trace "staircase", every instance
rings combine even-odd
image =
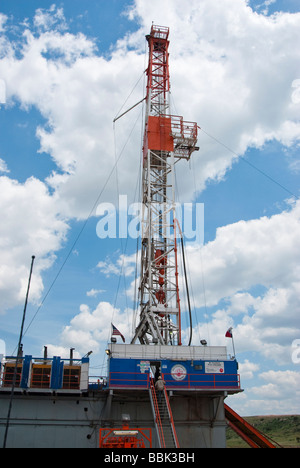
[[[154,380],[151,378],[149,392],[153,415],[158,438],[160,448],[179,448],[179,445],[176,432],[169,400],[167,393],[165,388],[160,401],[158,393],[155,388]]]

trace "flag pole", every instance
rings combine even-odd
[[[235,348],[233,336],[233,332],[232,334],[232,339],[233,353],[233,357],[236,357]]]
[[[232,340],[233,351],[234,355],[233,357],[236,357],[235,348],[233,336],[233,331],[232,333],[233,328],[231,326],[227,331],[225,335],[226,338],[231,338]]]

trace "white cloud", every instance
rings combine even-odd
[[[36,256],[36,260],[31,289],[31,299],[35,301],[39,300],[43,290],[42,273],[52,265],[55,259],[55,252],[61,248],[67,234],[68,226],[57,214],[57,207],[45,184],[34,178],[30,178],[23,185],[3,175],[0,179],[0,209],[2,220],[0,227],[0,255],[1,259],[0,274],[0,314],[8,308],[24,302],[32,254]]]
[[[0,78],[0,104],[5,104],[6,102],[6,84],[4,80]]]
[[[277,371],[271,370],[258,375],[257,385],[250,387],[247,381],[247,387],[243,393],[229,398],[228,404],[242,416],[259,415],[272,415],[295,414],[299,414],[299,400],[300,394],[299,390],[300,380],[300,376],[299,372],[289,370]],[[242,379],[242,387],[245,377],[245,375]],[[266,382],[261,385],[258,384],[261,382]]]
[[[9,173],[10,171],[8,170],[6,162],[2,159],[0,157],[0,172],[5,173]]]
[[[286,371],[275,371],[271,370],[263,373],[259,376],[268,383],[259,387],[251,387],[251,393],[263,398],[274,399],[282,399],[287,398],[291,399],[293,398],[299,401],[300,393],[300,374],[297,372],[288,370]]]
[[[292,99],[293,103],[298,104],[300,104],[300,78],[296,79],[292,82],[292,88],[294,88],[294,90],[292,94]]]
[[[97,264],[97,268],[99,268],[101,272],[101,273],[105,274],[108,278],[112,275],[120,275],[121,271],[121,269],[110,262],[112,261],[107,260],[105,261],[101,261]]]
[[[51,30],[55,28],[61,30],[67,29],[67,26],[63,10],[62,8],[56,8],[55,3],[47,10],[41,8],[37,9],[35,14],[34,21],[34,26],[40,31],[47,31]]]
[[[237,292],[237,293],[233,295],[230,299],[230,305],[229,312],[231,316],[248,313],[249,309],[250,308],[255,306],[257,302],[257,299],[252,296],[251,294],[247,293],[243,293]]]
[[[248,146],[261,146],[267,141],[274,139],[289,145],[299,141],[300,133],[299,121],[295,114],[299,115],[299,110],[291,100],[291,84],[299,75],[299,51],[295,46],[299,41],[299,32],[300,14],[279,14],[273,17],[265,17],[254,12],[247,6],[247,2],[238,0],[214,1],[203,1],[193,0],[187,3],[178,0],[161,2],[157,0],[151,1],[151,6],[141,0],[137,0],[132,13],[141,21],[145,34],[149,28],[149,18],[154,10],[157,24],[165,24],[170,26],[171,43],[171,71],[172,93],[176,103],[176,110],[187,119],[196,120],[204,130],[216,137],[239,154],[243,154]],[[199,140],[201,151],[194,158],[197,175],[197,188],[202,189],[209,180],[222,178],[226,170],[230,169],[234,156],[226,151],[200,132]],[[182,193],[190,193],[188,171],[181,178]]]
[[[300,281],[300,270],[299,266],[300,256],[299,244],[297,239],[300,234],[300,205],[298,201],[289,209],[273,216],[247,221],[241,221],[224,227],[218,228],[215,240],[210,242],[201,248],[196,245],[188,245],[186,250],[189,260],[189,265],[194,291],[199,291],[195,297],[197,306],[204,306],[203,289],[199,287],[200,282],[199,275],[202,265],[204,273],[206,302],[208,306],[216,305],[222,298],[229,297],[240,291],[244,291],[257,284],[264,285],[265,287],[288,288],[296,281]]]
[[[300,139],[300,131],[297,103],[292,100],[291,85],[299,76],[299,50],[295,45],[300,40],[300,15],[282,14],[272,17],[266,17],[253,12],[243,0],[227,0],[222,2],[193,0],[188,2],[179,0],[146,2],[137,0],[129,16],[139,18],[141,26],[138,32],[118,42],[110,57],[102,57],[96,50],[94,43],[81,34],[74,35],[56,30],[56,22],[64,19],[61,9],[38,10],[35,19],[36,25],[42,25],[39,35],[34,35],[27,29],[24,34],[24,41],[20,59],[10,53],[0,61],[0,74],[8,82],[8,96],[17,98],[23,106],[36,106],[48,121],[49,126],[37,128],[42,151],[49,153],[62,173],[52,173],[47,180],[60,199],[62,208],[69,217],[84,217],[89,212],[114,163],[112,120],[144,68],[144,35],[149,32],[149,19],[155,11],[156,21],[171,26],[171,71],[172,95],[176,101],[176,109],[188,120],[195,120],[206,130],[221,140],[238,153],[244,153],[248,146],[261,146],[267,141],[276,139],[289,147]],[[197,177],[197,189],[202,189],[209,180],[222,178],[236,158],[200,131],[199,140],[201,152],[193,157]],[[119,192],[132,194],[135,186],[132,182],[138,177],[140,138],[139,128],[126,149],[126,154],[119,164]],[[126,141],[139,114],[137,109],[117,123],[117,153]],[[191,199],[193,191],[188,165],[181,163],[180,194]],[[139,86],[132,95],[129,105],[137,102],[145,92]],[[110,202],[116,196],[115,187],[111,183],[104,194]]]
[[[7,21],[8,17],[2,13],[0,13],[0,33],[4,32],[5,30],[5,24]]]
[[[64,328],[60,337],[62,348],[66,349],[73,347],[77,349],[79,353],[85,354],[91,350],[96,354],[107,342],[110,338],[111,334],[111,322],[115,325],[125,337],[128,344],[131,334],[131,329],[129,316],[133,311],[127,310],[121,313],[120,309],[115,309],[112,305],[107,302],[100,302],[93,311],[87,305],[83,304],[80,307],[80,312],[71,320],[69,325]]]
[[[95,297],[105,292],[105,290],[98,289],[94,289],[94,288],[92,289],[86,293],[88,297]]]
[[[248,360],[245,360],[242,364],[240,361],[239,366],[239,372],[242,381],[245,379],[253,379],[255,373],[256,374],[257,373],[260,367],[259,364],[253,363]]]
[[[62,346],[53,345],[51,344],[47,344],[47,352],[49,357],[55,356],[59,356],[63,359],[67,359],[70,358],[70,352],[71,346],[70,348]],[[84,356],[77,351],[75,350],[74,349],[73,354],[74,359],[80,359]],[[41,350],[41,357],[43,354],[43,350]]]
[[[1,361],[1,355],[4,356],[6,356],[6,344],[4,340],[0,339],[0,363]]]
[[[108,277],[112,275],[118,275],[122,274],[126,276],[132,276],[135,272],[136,268],[136,264],[139,264],[140,260],[140,250],[138,254],[134,253],[130,255],[120,254],[117,259],[115,265],[110,258],[106,258],[106,260],[98,262],[97,267],[104,274]]]
[[[48,125],[37,128],[37,136],[41,144],[40,151],[50,154],[60,171],[49,174],[47,182],[55,190],[65,214],[71,217],[86,217],[105,182],[115,162],[114,155],[112,120],[125,99],[125,94],[130,92],[134,83],[142,73],[144,65],[142,56],[133,52],[115,51],[111,58],[107,59],[97,54],[94,43],[82,34],[75,35],[53,31],[48,31],[35,36],[28,30],[24,31],[24,41],[21,51],[22,58],[18,59],[10,53],[0,61],[0,75],[4,77],[7,84],[7,101],[18,100],[25,109],[35,106],[48,121]],[[130,180],[134,174],[138,175],[140,153],[135,151],[136,157],[124,159],[118,170],[123,175],[120,179],[120,193],[127,193]],[[116,152],[120,151],[132,129],[132,115],[137,121],[137,115],[133,113],[128,119],[124,119],[124,127],[118,130]],[[108,198],[110,202],[116,196],[114,183],[108,190]],[[140,95],[137,90],[132,99],[140,100]],[[127,148],[134,147],[135,143],[131,141]],[[120,82],[127,84],[120,88]]]

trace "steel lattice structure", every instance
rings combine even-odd
[[[178,271],[175,208],[175,164],[181,159],[189,160],[192,152],[196,150],[197,136],[197,124],[192,122],[185,122],[182,117],[170,115],[169,97],[170,87],[169,64],[169,28],[152,25],[150,35],[146,36],[149,47],[149,62],[147,72],[147,86],[145,128],[143,152],[142,200],[144,209],[142,221],[141,271],[139,292],[140,296],[140,320],[131,343],[138,341],[143,344],[181,345],[181,318],[178,279]]]

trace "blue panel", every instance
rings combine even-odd
[[[51,370],[51,374],[50,387],[52,389],[56,389],[56,384],[57,366],[57,357],[53,357]]]
[[[218,388],[239,388],[239,381],[237,373],[237,362],[235,361],[181,361],[176,362],[163,361],[162,364],[164,379],[166,382],[166,386],[170,388],[188,388],[192,389],[201,388],[209,388],[213,389]],[[217,372],[206,373],[206,365],[208,363],[216,366],[218,372],[218,365],[220,364],[221,373]]]
[[[53,357],[51,373],[51,377],[50,388],[53,389],[59,389],[62,387],[63,375],[63,362],[62,362],[60,357]]]
[[[31,366],[32,358],[32,356],[25,356],[24,361],[23,359],[22,375],[20,384],[20,388],[24,388],[24,389],[28,388],[29,375]]]
[[[227,361],[181,361],[161,360],[161,371],[167,388],[190,389],[205,388],[209,389],[226,388],[239,388],[239,380],[237,372],[237,363],[235,360]],[[149,388],[150,371],[149,366],[149,361],[134,359],[126,359],[110,358],[109,363],[110,367],[109,372],[109,385],[111,388],[116,387],[128,388],[132,387],[139,388]],[[205,372],[211,367],[212,372]]]
[[[145,372],[141,372],[140,360],[130,359],[119,359],[111,358],[110,363],[109,386],[112,387],[121,387],[125,388],[129,387],[142,388],[148,388],[149,384],[149,373],[146,369]]]
[[[57,388],[60,389],[62,388],[63,384],[63,380],[64,366],[64,362],[59,359],[58,366],[58,373]]]

